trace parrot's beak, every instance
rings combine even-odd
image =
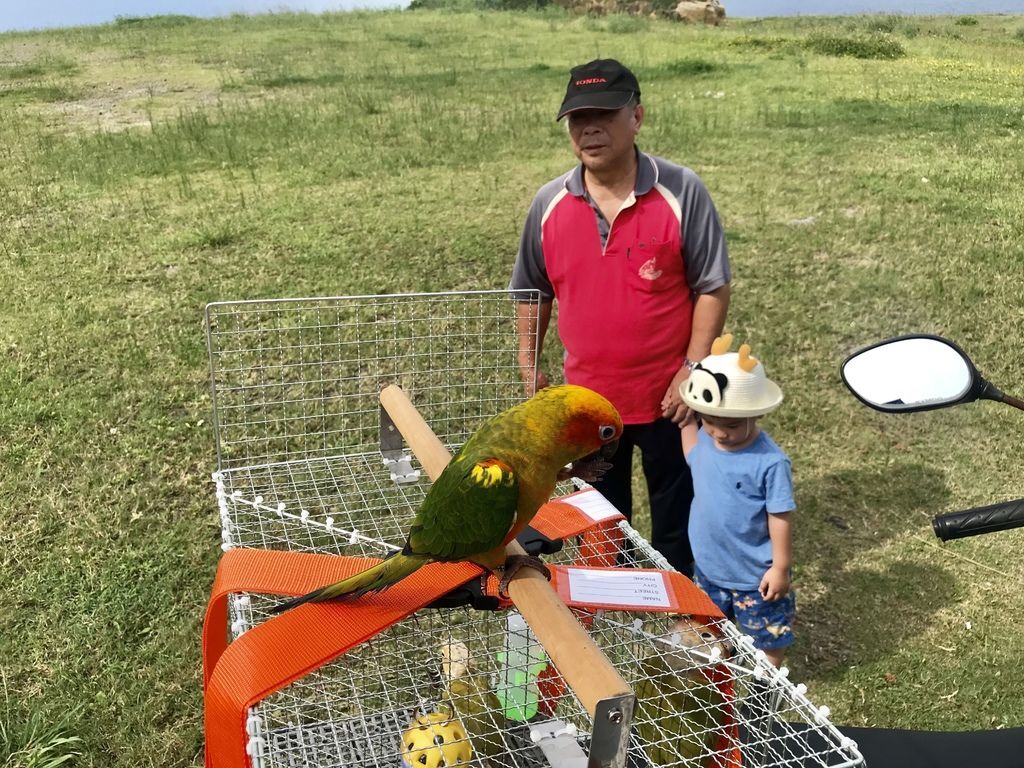
[[[609,461],[615,454],[619,444],[619,440],[613,440],[600,448],[599,452],[602,458]]]

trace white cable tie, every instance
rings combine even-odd
[[[781,666],[778,670],[780,677],[784,678],[788,678],[790,672],[787,666]]]
[[[309,511],[303,508],[300,512],[300,516],[301,520],[306,521],[309,517]]]
[[[639,618],[633,619],[632,627],[634,632],[639,633],[642,631],[643,624],[643,620]]]
[[[223,552],[227,552],[232,548],[230,544],[226,542],[222,543],[221,548]]]
[[[754,678],[760,682],[767,680],[770,676],[770,663],[764,651],[758,648],[755,652]]]
[[[232,623],[231,628],[232,632],[236,634],[241,634],[245,629],[245,621],[241,619],[237,619]]]
[[[211,475],[211,480],[216,483],[217,482],[221,479],[221,473],[218,471],[214,471]]]
[[[236,499],[240,498],[242,495],[242,491],[237,489],[233,491],[230,495],[232,499]]]
[[[849,750],[857,748],[857,744],[854,740],[847,736],[843,736],[840,742],[841,748]]]
[[[264,500],[263,496],[261,495],[256,495],[254,499],[254,503],[257,504],[262,504]]]
[[[259,736],[252,736],[249,740],[246,747],[247,754],[251,757],[255,757],[257,753],[262,751],[262,747],[264,742],[263,738]]]
[[[330,531],[333,529],[334,519],[333,517],[328,516],[325,521],[326,530]]]
[[[256,715],[252,715],[246,719],[246,731],[250,737],[255,736],[258,732],[260,720]]]
[[[350,534],[348,543],[351,547],[358,543],[360,536],[359,531],[356,529],[354,527]]]
[[[242,608],[247,607],[250,603],[250,598],[248,594],[239,594],[236,598],[236,606]]]
[[[827,722],[829,717],[831,713],[830,708],[826,705],[824,705],[819,708],[817,712],[816,717],[819,723],[823,723]]]
[[[277,511],[278,516],[283,517],[286,506],[283,502],[279,502],[276,508],[276,513]]]
[[[715,645],[710,649],[709,654],[710,658],[715,661],[719,660],[722,655],[722,651],[719,646]]]
[[[681,646],[681,633],[677,631],[673,631],[670,635],[669,639],[671,644],[675,646]]]
[[[796,693],[800,695],[805,695],[807,691],[807,686],[803,683],[798,683],[795,687]]]

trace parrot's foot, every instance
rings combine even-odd
[[[561,469],[557,476],[559,481],[573,478],[577,478],[591,484],[601,480],[604,475],[612,466],[598,451],[575,461],[570,465]]]
[[[501,569],[501,575],[498,587],[499,596],[504,599],[508,598],[508,587],[511,580],[522,567],[529,567],[541,572],[547,580],[551,581],[551,573],[543,561],[538,557],[530,555],[509,555]]]

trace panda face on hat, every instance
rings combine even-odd
[[[683,403],[692,410],[705,415],[727,417],[753,417],[765,415],[779,406],[783,398],[781,390],[775,383],[768,379],[760,362],[750,355],[750,347],[744,343],[738,353],[728,351],[732,343],[732,335],[726,335],[715,340],[709,355],[696,365],[688,378],[678,387]]]
[[[710,407],[717,407],[721,405],[724,391],[728,386],[728,379],[725,374],[712,372],[698,363],[692,371],[689,377],[683,385],[681,395],[687,403],[700,402]]]

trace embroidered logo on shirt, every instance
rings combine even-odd
[[[653,257],[640,266],[637,274],[643,279],[652,281],[658,279],[664,272],[656,267],[656,259]]]

